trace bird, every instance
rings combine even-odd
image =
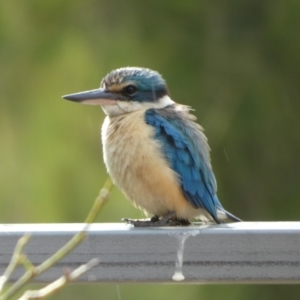
[[[210,149],[202,127],[196,121],[196,117],[189,112],[193,109],[187,105],[179,104],[172,100],[166,82],[158,72],[147,68],[137,67],[123,67],[112,71],[103,78],[100,84],[100,88],[63,96],[64,99],[79,103],[93,105],[100,105],[106,115],[101,131],[103,150],[103,158],[108,172],[113,181],[131,201],[136,207],[142,210],[149,219],[122,219],[136,227],[174,226],[191,224],[191,220],[198,220],[204,223],[226,223],[242,221],[224,209],[217,196],[217,183],[211,166]]]

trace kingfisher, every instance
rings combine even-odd
[[[100,105],[106,115],[101,131],[104,161],[108,172],[114,182],[135,205],[151,218],[139,220],[122,219],[136,227],[189,225],[191,220],[197,219],[207,223],[226,223],[242,221],[224,209],[217,196],[217,186],[210,159],[210,149],[202,127],[196,123],[196,117],[190,113],[191,107],[176,103],[172,100],[166,83],[162,76],[157,72],[147,68],[135,67],[124,67],[112,71],[101,80],[100,88],[63,96],[64,99],[84,104],[95,105]]]

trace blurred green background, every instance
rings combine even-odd
[[[70,222],[82,222],[107,176],[103,162],[99,134],[104,115],[100,108],[78,105],[61,99],[61,95],[99,87],[100,79],[113,69],[124,66],[144,66],[161,72],[168,83],[172,98],[177,102],[192,106],[209,139],[214,170],[218,181],[218,195],[226,209],[245,220],[254,221],[299,220],[300,110],[300,1],[263,1],[259,0],[233,1],[148,1],[73,1],[69,0],[35,1],[12,1],[0,1],[0,223]],[[121,299],[219,299],[224,296],[228,299],[299,299],[300,288],[296,286],[191,285],[119,285]],[[116,285],[71,285],[50,299],[119,299]],[[134,209],[116,188],[98,220],[100,222],[117,222],[123,217],[141,217],[141,213]]]

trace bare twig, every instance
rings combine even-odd
[[[21,253],[19,259],[19,264],[22,264],[25,269],[28,270],[33,270],[35,266],[32,263],[27,257],[26,255]]]
[[[24,293],[19,299],[19,300],[40,299],[53,293],[61,288],[65,285],[70,281],[73,281],[99,263],[99,259],[92,259],[86,264],[82,265],[70,273],[68,273],[53,282],[41,289],[37,290],[29,290]]]
[[[29,240],[30,236],[30,234],[26,233],[19,239],[15,248],[10,262],[7,268],[4,273],[0,278],[0,294],[2,289],[5,284],[9,279],[14,270],[18,264],[20,260],[21,253],[24,247]]]
[[[83,229],[78,233],[72,237],[70,241],[68,242],[48,259],[39,265],[30,269],[22,275],[17,282],[16,282],[0,296],[0,300],[7,300],[13,295],[30,280],[36,276],[44,272],[55,264],[65,256],[72,250],[85,238],[87,229],[90,225],[96,218],[99,212],[107,200],[108,200],[109,192],[111,189],[113,184],[110,178],[108,178],[103,188],[101,189],[99,194],[94,203],[92,208],[89,213],[85,221],[85,225]],[[26,261],[28,266],[29,261]],[[21,251],[17,252],[20,253]]]

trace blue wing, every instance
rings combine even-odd
[[[176,111],[173,106],[163,109],[150,109],[145,112],[145,120],[147,124],[153,126],[155,130],[155,138],[159,140],[164,154],[168,160],[172,169],[179,174],[181,186],[183,193],[189,202],[196,208],[203,208],[211,214],[215,221],[219,223],[217,216],[216,207],[223,209],[216,195],[216,181],[210,164],[209,149],[204,134],[200,131],[200,127],[194,122],[190,120],[190,115],[186,112]]]

